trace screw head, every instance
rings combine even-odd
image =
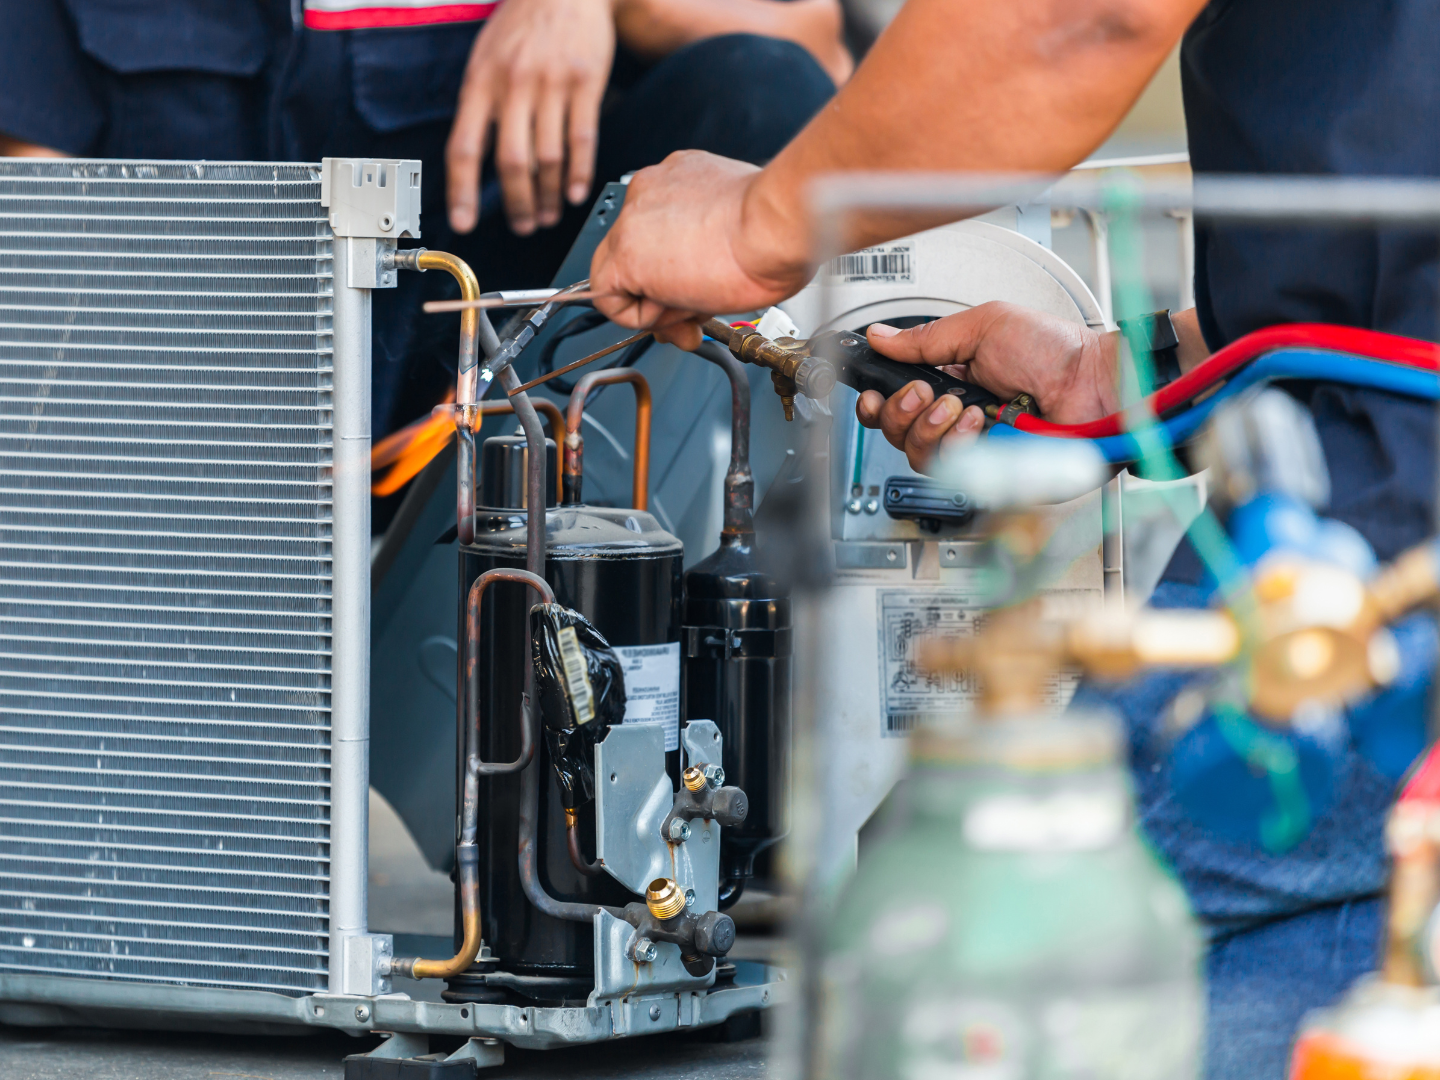
[[[725,784],[725,772],[722,766],[715,764],[708,764],[703,767],[702,773],[708,785],[712,789],[717,789]]]
[[[685,903],[687,908],[693,908],[696,898],[694,890],[688,887],[685,891]]]
[[[669,828],[669,839],[676,842],[686,842],[690,837],[691,832],[689,824],[682,819],[676,818],[671,821]]]
[[[355,1016],[357,1021],[364,1022],[369,1021],[371,1013],[368,1006],[362,1004],[355,1007]]]
[[[648,1011],[649,1018],[653,1021],[659,1021],[661,1014],[661,1010],[659,1005],[651,1005]]]
[[[655,943],[647,939],[641,939],[636,942],[633,952],[635,961],[642,963],[651,963],[658,957],[658,948]]]

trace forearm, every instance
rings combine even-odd
[[[615,16],[618,39],[632,52],[649,59],[660,59],[693,42],[722,35],[744,33],[792,41],[809,50],[834,78],[836,65],[843,53],[841,34],[843,18],[837,0],[617,0]],[[840,77],[848,76],[850,63],[846,62]]]
[[[781,21],[772,9],[781,6],[774,0],[621,0],[616,6],[616,28],[619,41],[637,55],[649,59],[659,59],[695,41],[730,33],[755,33],[772,36]]]
[[[55,158],[68,156],[62,152],[43,146],[22,141],[11,137],[0,131],[0,157],[40,157]]]
[[[758,259],[798,272],[810,247],[807,199],[811,180],[824,174],[857,170],[1061,172],[1086,158],[1118,124],[1202,5],[1201,0],[909,0],[834,101],[759,175],[746,194],[746,227],[764,247]],[[858,220],[846,246],[875,243],[915,229],[917,223],[873,218]]]

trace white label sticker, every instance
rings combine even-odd
[[[559,628],[557,639],[564,667],[563,672],[572,706],[576,715],[576,723],[582,725],[589,722],[594,718],[593,695],[586,668],[586,662],[574,628],[568,626]]]
[[[623,664],[626,699],[625,722],[657,722],[665,725],[665,750],[679,750],[680,645],[675,642],[669,644],[612,647]]]
[[[968,674],[921,672],[913,661],[914,641],[923,636],[969,636],[982,628],[987,610],[979,605],[977,595],[965,589],[929,588],[921,589],[883,589],[878,591],[879,672],[882,737],[906,736],[924,718],[970,713],[979,694],[974,678]],[[1048,679],[1043,698],[1046,705],[1062,708],[1069,702],[1080,679],[1077,671],[1064,671]],[[1068,590],[1054,590],[1045,597],[1063,599]]]
[[[833,259],[826,265],[826,276],[840,283],[915,284],[915,253],[913,240],[863,249]]]

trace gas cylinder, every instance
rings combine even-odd
[[[1202,1020],[1201,941],[1181,888],[1136,834],[1119,728],[1104,714],[1011,716],[996,721],[927,723],[913,737],[909,771],[885,803],[875,839],[862,849],[859,869],[824,932],[818,1075],[832,1078],[950,1076],[1084,1076],[1098,1080],[1157,1080],[1197,1075]]]
[[[588,617],[626,664],[627,718],[667,722],[667,746],[679,744],[679,606],[683,545],[643,510],[579,506],[547,508],[545,575],[559,603]],[[484,952],[472,970],[449,982],[445,997],[454,1001],[571,1002],[584,999],[593,983],[593,933],[590,923],[553,918],[532,907],[523,890],[518,864],[521,777],[512,775],[481,780],[479,850]],[[528,663],[526,625],[533,597],[524,586],[500,583],[487,590],[482,603],[479,706],[482,757],[490,761],[512,761],[520,750],[519,718]],[[521,468],[511,467],[520,450],[492,439],[481,450],[481,497],[503,505],[476,507],[474,543],[460,547],[460,596],[464,599],[477,576],[492,568],[524,568],[526,560],[526,519]],[[541,779],[536,842],[536,874],[545,891],[556,900],[622,906],[636,897],[606,874],[585,875],[567,854],[566,821],[546,742],[542,739],[535,751]],[[593,860],[594,806],[590,801],[579,810],[579,830]],[[459,625],[460,655],[465,656],[466,627],[463,609]]]

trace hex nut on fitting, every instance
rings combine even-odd
[[[685,842],[690,838],[691,832],[689,824],[681,818],[675,818],[671,820],[668,831],[670,841],[678,842]]]
[[[696,922],[694,939],[696,948],[710,956],[725,956],[735,943],[736,929],[733,920],[726,914],[716,911],[710,911],[699,917]]]
[[[690,766],[683,773],[682,780],[687,790],[694,792],[701,790],[706,784],[707,778],[703,770],[695,766]]]
[[[701,771],[705,781],[712,790],[722,787],[725,782],[725,771],[719,764],[706,764]]]
[[[682,913],[686,907],[686,899],[684,893],[674,880],[663,878],[651,880],[646,893],[646,904],[649,911],[657,920],[666,921]]]
[[[654,941],[642,938],[636,941],[633,951],[634,961],[641,963],[653,963],[658,955],[658,948]]]

